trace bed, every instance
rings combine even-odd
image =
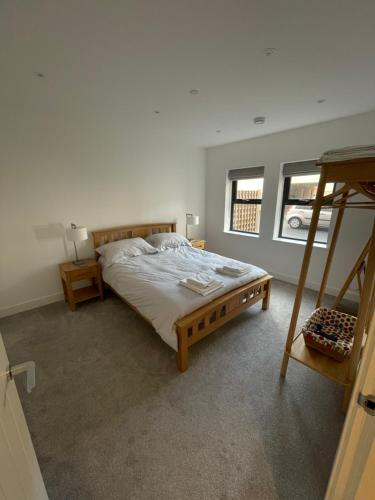
[[[239,278],[220,276],[224,284],[223,288],[205,297],[197,294],[179,285],[179,279],[188,277],[190,273],[214,268],[221,264],[233,262],[233,260],[208,252],[190,247],[184,247],[180,249],[169,249],[154,255],[144,255],[130,259],[124,264],[116,264],[109,267],[102,265],[103,280],[118,296],[153,326],[162,339],[177,352],[177,367],[182,372],[188,369],[188,353],[191,346],[214,331],[252,305],[262,300],[262,310],[268,310],[272,277],[262,269],[252,266],[250,273]],[[176,224],[172,222],[118,227],[94,231],[93,238],[95,249],[109,242],[138,237],[145,238],[150,234],[176,232]]]

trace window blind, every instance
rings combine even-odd
[[[253,178],[260,178],[264,177],[264,167],[249,167],[245,168],[242,168],[229,170],[228,175],[229,180],[237,180]]]
[[[305,161],[301,161],[289,163],[284,163],[283,168],[283,175],[286,177],[300,175],[305,175],[320,174],[320,168],[316,164],[317,160],[307,160]]]

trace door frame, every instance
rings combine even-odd
[[[375,314],[373,314],[370,325],[357,378],[353,390],[347,414],[336,455],[327,490],[325,500],[350,500],[354,499],[363,500],[371,498],[367,494],[368,490],[375,492],[375,417],[368,415],[358,403],[359,394],[375,394]]]

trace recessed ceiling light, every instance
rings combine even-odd
[[[45,76],[45,75],[39,72],[37,72],[33,73],[40,78],[44,78]]]
[[[277,49],[273,47],[269,47],[264,50],[266,56],[270,56],[275,53]]]
[[[322,99],[318,99],[316,102],[320,104],[325,102],[327,100],[324,98],[320,98]]]
[[[254,124],[258,125],[266,123],[265,122],[265,117],[263,116],[257,116],[259,117],[255,117],[253,121],[254,123]]]
[[[192,89],[188,92],[190,92],[190,94],[195,95],[199,94],[199,90],[197,89]]]
[[[218,129],[217,128],[216,133],[221,133],[221,131],[222,130]]]

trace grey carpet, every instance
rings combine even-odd
[[[189,369],[184,375],[176,371],[174,354],[144,321],[112,294],[105,301],[82,304],[74,314],[61,302],[0,320],[0,326],[11,363],[34,359],[37,365],[37,387],[29,396],[18,380],[17,384],[50,499],[109,500],[161,500],[323,499],[343,420],[341,410],[342,388],[291,360],[285,384],[279,382],[279,369],[296,287],[274,281],[270,311],[262,312],[258,304],[192,348]],[[305,297],[301,318],[311,312],[315,293],[309,291]]]

